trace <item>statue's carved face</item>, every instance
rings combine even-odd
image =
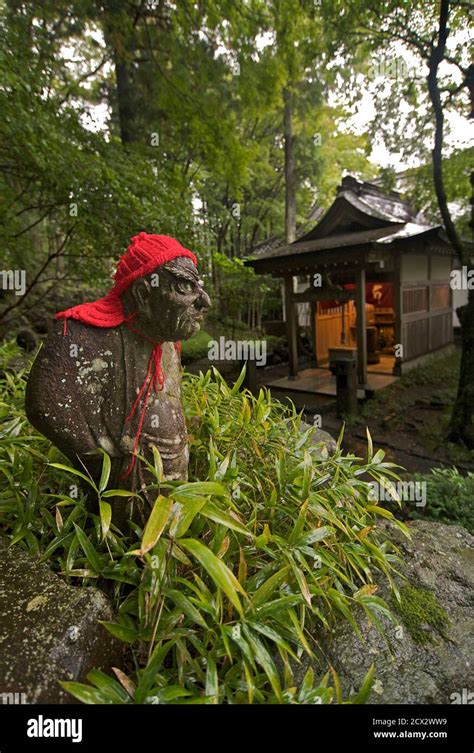
[[[136,311],[135,324],[150,338],[157,341],[175,341],[187,339],[199,330],[204,314],[211,304],[209,297],[205,291],[197,270],[192,261],[186,257],[180,257],[162,266],[152,273],[135,281],[123,297],[124,305],[127,312]]]

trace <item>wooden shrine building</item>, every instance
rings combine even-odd
[[[453,339],[452,291],[450,285],[450,274],[456,258],[441,225],[430,224],[395,192],[385,193],[377,185],[359,181],[350,176],[345,176],[333,203],[314,228],[291,243],[266,251],[245,262],[258,274],[270,274],[284,281],[285,320],[288,340],[290,378],[298,377],[298,307],[307,306],[316,367],[327,367],[329,349],[341,346],[357,350],[358,388],[367,389],[367,371],[389,373],[398,376],[428,354],[450,345]]]

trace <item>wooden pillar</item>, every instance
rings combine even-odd
[[[347,335],[346,336],[345,315],[345,301],[341,301],[341,327],[340,344],[344,346],[346,345]]]
[[[364,268],[360,268],[356,273],[356,300],[357,322],[357,345],[358,367],[358,380],[359,384],[363,389],[367,388],[367,345],[366,314],[365,302],[366,294],[366,277]]]
[[[310,303],[311,329],[312,336],[313,358],[313,363],[314,367],[318,367],[317,346],[317,301],[313,299]]]
[[[398,252],[394,260],[393,288],[394,286],[394,339],[395,347],[400,346],[403,348],[402,335],[403,296],[402,293],[401,258]],[[400,357],[395,357],[393,372],[395,376],[402,376],[402,367],[403,351]]]
[[[290,275],[285,277],[285,308],[286,330],[288,343],[289,359],[289,378],[296,378],[298,374],[297,330],[296,306],[293,299],[293,276]]]
[[[428,253],[427,253],[427,306],[428,328],[428,352],[432,351],[432,343],[434,334],[432,330],[433,326],[432,313],[432,256]]]

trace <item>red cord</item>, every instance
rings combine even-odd
[[[126,478],[132,473],[136,459],[135,453],[137,449],[142,429],[148,403],[149,396],[152,388],[157,392],[163,390],[164,380],[164,376],[161,364],[162,358],[162,342],[156,342],[137,329],[126,322],[126,326],[153,344],[153,348],[151,352],[146,375],[132,408],[125,420],[130,422],[143,396],[143,403],[140,413],[137,431],[135,437],[132,453],[132,458],[126,471],[120,476],[120,480]]]

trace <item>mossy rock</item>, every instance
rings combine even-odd
[[[121,666],[123,646],[105,630],[100,621],[111,621],[114,616],[111,604],[103,592],[94,587],[73,587],[68,585],[46,565],[16,546],[10,546],[8,539],[0,537],[0,692],[4,703],[20,702],[30,704],[49,704],[74,703],[73,697],[62,688],[58,681],[85,681],[87,673],[94,668],[109,670],[111,666]]]
[[[435,594],[425,588],[419,588],[408,582],[400,588],[400,600],[392,599],[391,604],[392,608],[400,617],[415,643],[422,645],[436,642],[436,634],[446,641],[450,623],[448,614],[437,598]]]
[[[377,594],[391,607],[395,620],[379,618],[385,634],[381,635],[361,610],[358,620],[362,641],[349,626],[341,622],[323,644],[322,658],[313,667],[319,672],[330,662],[340,677],[343,694],[360,687],[372,663],[375,668],[373,689],[369,699],[370,704],[451,704],[463,695],[463,689],[473,689],[474,683],[474,537],[462,527],[416,520],[409,527],[412,537],[408,539],[390,523],[381,524],[382,533],[399,547],[400,561],[396,583],[401,598],[398,602],[386,583],[380,582]],[[307,667],[304,663],[300,671],[302,677]]]

